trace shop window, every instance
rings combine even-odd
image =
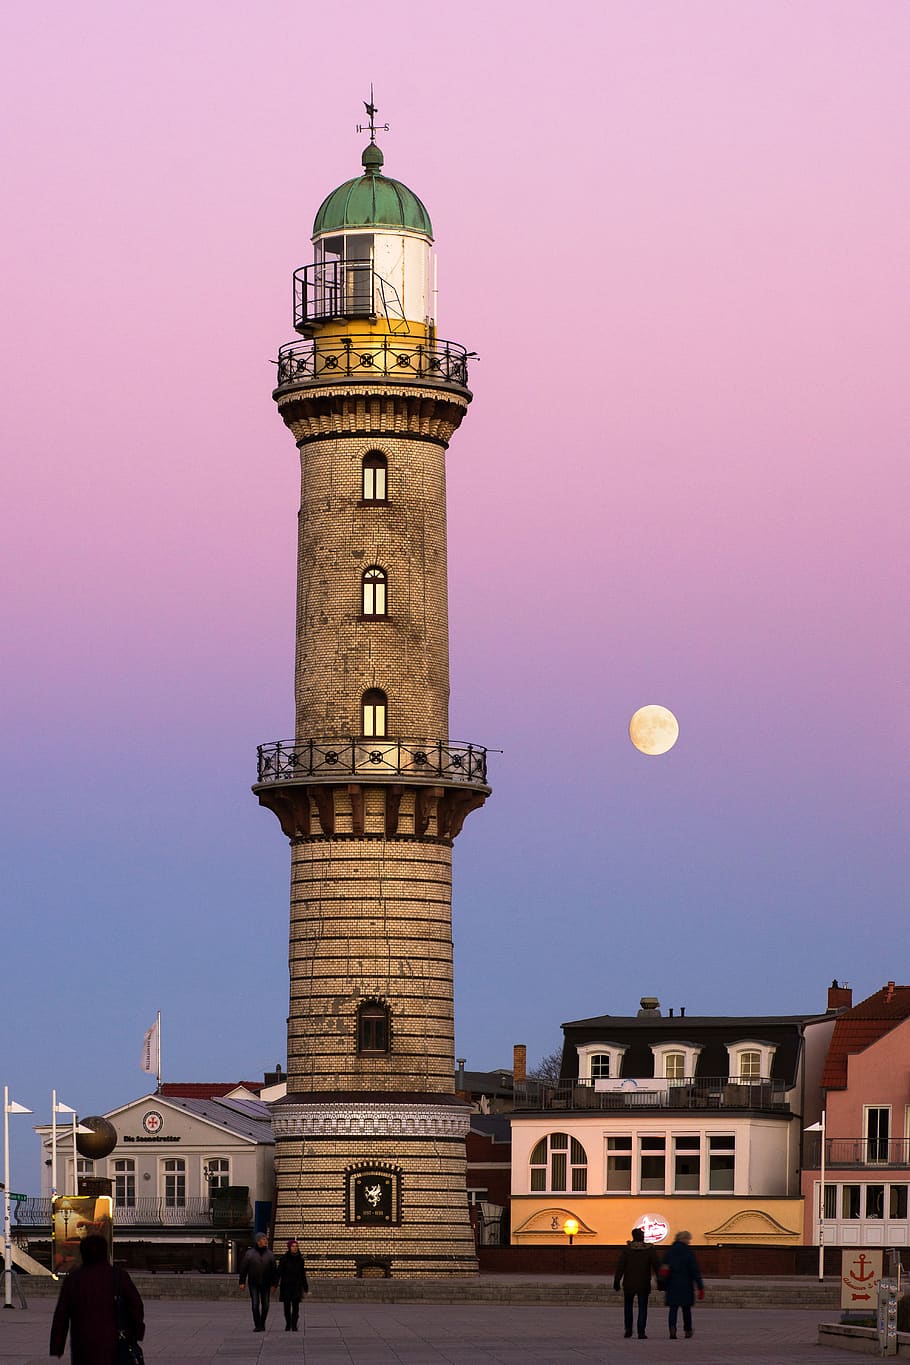
[[[700,1186],[701,1159],[700,1154],[700,1139],[698,1135],[676,1137],[674,1144],[674,1193],[698,1193]]]
[[[665,1191],[666,1175],[666,1158],[665,1151],[666,1145],[664,1137],[643,1136],[640,1140],[640,1192],[661,1192]]]
[[[608,1192],[631,1192],[632,1156],[632,1136],[618,1136],[607,1138],[607,1174],[606,1187]]]
[[[854,1220],[860,1218],[860,1193],[861,1187],[857,1185],[842,1185],[841,1218],[847,1220]]]
[[[710,1192],[719,1193],[730,1193],[734,1192],[735,1176],[735,1137],[731,1135],[709,1136],[708,1143],[708,1187]]]
[[[894,1219],[906,1220],[908,1213],[908,1185],[890,1185],[889,1190],[889,1218]]]
[[[865,1191],[865,1218],[870,1219],[884,1219],[884,1185],[878,1184],[868,1184]]]

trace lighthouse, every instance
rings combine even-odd
[[[464,1175],[469,1109],[454,1093],[454,1016],[451,891],[453,845],[467,815],[489,796],[485,748],[450,738],[445,458],[471,400],[465,348],[437,336],[433,229],[424,203],[406,185],[385,175],[371,101],[362,173],[331,191],[315,214],[311,261],[294,272],[294,328],[301,338],[280,347],[274,402],[300,453],[294,737],[261,745],[255,794],[277,817],[291,847],[287,1096],[273,1108],[277,1179],[275,1242],[295,1236],[317,1275],[412,1277],[471,1274],[477,1270]]]

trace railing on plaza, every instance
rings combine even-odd
[[[550,1110],[709,1109],[788,1110],[787,1085],[784,1081],[769,1079],[731,1081],[727,1078],[693,1078],[674,1080],[639,1078],[622,1089],[597,1089],[595,1082],[571,1081],[548,1084],[530,1079],[514,1085],[514,1104],[516,1109]]]
[[[825,1160],[827,1168],[897,1168],[910,1166],[910,1139],[825,1138]],[[820,1169],[821,1135],[816,1132],[807,1136],[804,1149],[804,1168],[809,1169]]]
[[[136,1197],[131,1204],[114,1204],[113,1216],[115,1227],[164,1227],[241,1228],[250,1227],[252,1223],[252,1207],[248,1200],[212,1200],[205,1198],[187,1198],[183,1204],[174,1205],[163,1199],[152,1197]],[[51,1221],[51,1200],[47,1198],[30,1198],[16,1204],[14,1217],[16,1226],[27,1228],[49,1228]]]
[[[406,381],[410,379],[468,387],[468,354],[463,346],[443,340],[421,340],[407,336],[364,333],[346,336],[287,343],[278,350],[278,387],[339,379],[363,379],[378,375]]]
[[[307,779],[323,780],[344,777],[361,778],[399,776],[411,781],[445,780],[485,786],[487,780],[486,749],[472,744],[448,743],[420,739],[403,740],[331,738],[294,741],[278,741],[258,747],[258,784],[297,782]]]

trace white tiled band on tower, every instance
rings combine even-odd
[[[287,1098],[273,1109],[278,1182],[275,1242],[297,1235],[316,1274],[434,1276],[476,1272],[465,1184],[465,1139],[470,1111],[455,1097],[450,851],[465,817],[489,795],[484,748],[449,740],[445,452],[470,402],[465,348],[438,339],[433,308],[432,226],[424,205],[405,185],[386,177],[372,138],[363,155],[363,174],[330,193],[318,211],[313,231],[314,262],[295,273],[295,327],[304,339],[280,348],[275,402],[301,453],[295,739],[261,746],[256,795],[278,818],[292,848]]]

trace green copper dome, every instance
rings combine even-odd
[[[403,228],[432,237],[432,225],[428,212],[419,198],[403,184],[382,174],[383,156],[379,147],[372,143],[364,150],[362,161],[364,172],[361,177],[347,181],[329,194],[318,210],[314,223],[313,235],[346,229],[376,227]]]

